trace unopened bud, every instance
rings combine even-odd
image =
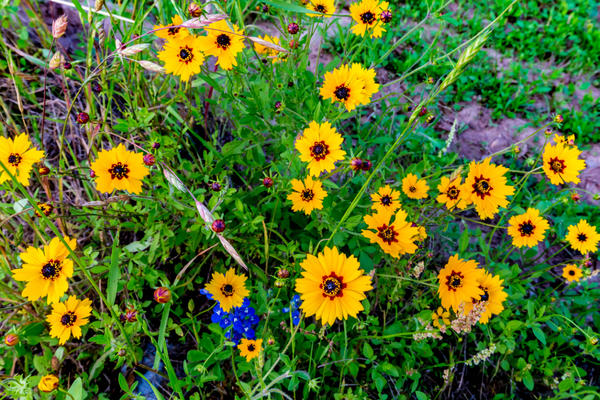
[[[151,166],[155,164],[156,160],[153,154],[145,154],[143,157],[143,161],[146,166]]]
[[[158,287],[154,292],[153,296],[155,301],[162,304],[169,302],[171,299],[171,293],[169,289],[165,287]]]
[[[160,148],[161,144],[160,146],[160,143],[155,142],[152,144],[152,148],[156,150]]]
[[[390,10],[389,9],[381,12],[380,17],[381,21],[386,24],[392,21],[392,14]]]
[[[289,271],[286,269],[279,269],[277,273],[278,278],[285,279],[289,277],[290,275]]]
[[[201,16],[202,12],[202,9],[198,4],[194,3],[190,3],[188,7],[188,13],[189,13],[191,17],[197,18]]]
[[[557,123],[562,123],[564,120],[562,115],[561,114],[557,114],[554,118],[554,122]]]
[[[43,176],[49,174],[50,170],[48,167],[44,166],[40,166],[38,170],[38,173]]]
[[[54,39],[57,39],[64,35],[66,31],[68,25],[68,21],[67,16],[64,14],[60,16],[60,17],[53,21],[52,28],[52,35]]]
[[[212,227],[211,225],[213,231],[217,233],[220,233],[224,231],[226,226],[225,225],[224,221],[222,219],[218,219],[214,221],[213,220]]]
[[[289,33],[293,35],[297,34],[299,31],[299,26],[297,23],[291,22],[293,23],[288,24],[288,28],[287,28]]]
[[[4,342],[7,346],[12,347],[19,343],[19,336],[13,333],[10,333],[6,335],[4,339]]]
[[[210,186],[212,191],[219,192],[222,188],[219,182],[212,182]]]
[[[89,115],[85,112],[80,112],[77,116],[76,121],[77,123],[82,124],[86,124],[89,120]]]
[[[268,188],[272,187],[274,182],[272,178],[270,177],[265,177],[262,182],[265,187]]]

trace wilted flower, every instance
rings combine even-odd
[[[60,17],[53,21],[52,28],[52,35],[54,39],[57,39],[64,35],[66,31],[68,24],[68,20],[67,16],[64,14],[60,16]]]
[[[42,377],[38,385],[38,389],[43,392],[48,393],[52,392],[53,391],[58,388],[59,384],[59,378],[52,374],[50,374]]]

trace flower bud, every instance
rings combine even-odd
[[[156,150],[160,148],[161,144],[160,146],[160,143],[155,142],[152,144],[152,148]]]
[[[286,269],[281,269],[277,271],[277,274],[278,278],[285,279],[289,277],[290,275],[289,271]]]
[[[297,34],[299,31],[299,26],[297,23],[291,22],[293,23],[288,24],[288,33],[292,34],[293,35]]]
[[[4,342],[7,346],[12,347],[19,343],[19,336],[13,333],[10,333],[6,335],[4,339]]]
[[[364,171],[368,171],[370,170],[372,166],[372,162],[369,160],[362,160],[362,165],[361,169]]]
[[[270,337],[267,341],[268,346],[269,345],[271,345],[275,344],[275,342],[274,338]]]
[[[96,93],[101,93],[102,91],[102,87],[98,82],[94,82],[92,85],[92,90]]]
[[[266,4],[265,3],[262,7],[262,12],[264,13],[268,13],[270,11],[270,7]]]
[[[198,4],[194,3],[190,3],[188,7],[188,13],[189,13],[191,17],[196,18],[200,17],[202,13],[202,9]]]
[[[547,137],[551,136],[553,133],[553,131],[549,128],[547,128],[544,133]]]
[[[95,171],[91,170],[90,171],[90,177],[93,178],[96,176]]]
[[[281,288],[285,286],[285,282],[282,280],[279,279],[275,281],[274,286],[277,288]]]
[[[362,168],[362,160],[359,158],[353,158],[350,163],[350,166],[355,172],[361,170]]]
[[[519,146],[515,145],[514,147],[513,145],[513,150],[514,154],[518,154],[521,153],[521,150]]]
[[[210,187],[212,191],[219,192],[222,188],[219,182],[212,182]]]
[[[225,224],[223,220],[222,219],[218,219],[212,222],[212,230],[216,233],[220,233],[224,231],[225,229]]]
[[[63,68],[64,70],[68,70],[72,68],[72,67],[71,63],[67,62],[66,62],[63,64]]]
[[[137,321],[137,316],[138,312],[137,311],[133,306],[129,306],[126,310],[125,313],[120,315],[120,318],[121,322],[127,322],[132,323]]]
[[[264,187],[268,188],[272,187],[274,182],[272,178],[270,177],[265,177],[262,182]]]
[[[119,349],[119,350],[117,354],[120,357],[124,357],[126,354],[126,350],[123,348]]]
[[[89,120],[89,115],[85,112],[80,112],[77,116],[76,122],[80,124],[86,124]]]
[[[54,39],[57,39],[64,35],[66,31],[68,25],[68,21],[67,16],[64,14],[52,22],[52,35]]]
[[[562,123],[564,120],[563,116],[561,114],[557,114],[554,118],[554,122],[557,123]]]
[[[58,388],[59,384],[59,378],[52,374],[50,374],[42,377],[38,385],[38,389],[43,392],[48,393],[52,392],[53,391]]]
[[[294,40],[291,40],[289,43],[289,47],[292,49],[296,49],[300,46],[299,45],[298,41]]]
[[[40,166],[38,169],[38,173],[43,176],[48,175],[50,173],[50,169],[46,166]]]
[[[575,192],[574,191],[571,195],[571,199],[575,202],[578,202],[581,198],[579,194]]]
[[[169,289],[165,287],[160,287],[155,290],[153,295],[154,299],[157,303],[163,304],[169,302],[171,299],[171,293]]]
[[[274,105],[275,112],[278,114],[281,113],[281,112],[283,108],[283,103],[280,101],[276,101]]]
[[[380,20],[385,24],[391,22],[392,18],[392,14],[390,10],[389,9],[381,12],[380,16]]]
[[[145,154],[143,157],[143,161],[146,166],[151,166],[155,164],[156,160],[153,154]]]

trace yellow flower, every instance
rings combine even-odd
[[[451,210],[456,207],[462,210],[468,205],[465,199],[465,191],[461,183],[462,179],[459,177],[451,180],[447,177],[442,177],[440,183],[437,187],[439,194],[436,199],[439,203],[445,204],[447,209]]]
[[[446,326],[450,325],[450,313],[442,307],[438,307],[438,309],[433,313],[432,318],[432,323],[434,327],[441,328],[442,326]]]
[[[507,185],[507,180],[504,174],[508,171],[507,167],[490,164],[490,158],[486,158],[485,160],[479,163],[472,161],[469,167],[469,173],[463,186],[468,204],[473,203],[481,219],[493,218],[498,211],[500,207],[506,207],[508,204],[507,196],[514,194],[514,187]]]
[[[136,195],[142,191],[142,179],[149,174],[148,168],[144,165],[143,156],[139,153],[128,151],[123,144],[119,144],[116,148],[100,151],[96,160],[91,164],[91,168],[96,177],[96,186],[98,191],[105,193],[110,193],[114,190],[125,190]]]
[[[0,137],[0,161],[4,166],[0,165],[0,184],[10,179],[10,176],[6,173],[5,168],[16,178],[18,182],[24,186],[29,186],[29,179],[33,164],[41,160],[44,156],[44,152],[31,147],[33,146],[26,134],[22,133],[13,139],[9,139],[4,137]]]
[[[590,252],[595,252],[597,249],[597,245],[600,240],[600,234],[597,232],[595,227],[590,225],[586,220],[580,220],[577,225],[572,225],[568,227],[568,232],[565,239],[568,241],[572,248],[579,251],[583,254]]]
[[[13,278],[18,281],[25,281],[27,283],[21,295],[31,301],[35,301],[41,297],[47,296],[47,304],[57,303],[66,292],[68,288],[67,278],[70,278],[73,274],[73,261],[67,258],[69,255],[69,249],[56,237],[51,240],[49,244],[40,249],[39,248],[29,247],[20,256],[23,262],[22,268],[13,270]],[[64,239],[73,251],[76,247],[76,240],[64,236]]]
[[[334,0],[309,0],[307,7],[309,10],[317,12],[323,15],[311,13],[306,13],[311,17],[325,17],[329,18],[335,13],[335,9]]]
[[[381,12],[389,8],[389,4],[386,2],[380,2],[377,0],[363,0],[358,3],[354,3],[350,5],[350,13],[353,19],[357,24],[352,27],[352,32],[357,35],[364,36],[366,32],[369,32],[370,36],[379,39],[386,30],[383,23],[380,19]]]
[[[556,144],[561,144],[565,146],[570,145],[568,146],[573,146],[575,142],[575,135],[570,135],[567,137],[557,134],[554,135],[554,140]]]
[[[297,279],[295,289],[300,295],[302,301],[301,308],[307,316],[315,315],[322,323],[331,325],[338,319],[345,319],[349,316],[355,317],[363,308],[361,301],[366,298],[365,292],[372,289],[371,278],[361,270],[358,260],[353,256],[347,256],[343,253],[339,253],[336,247],[330,248],[326,247],[323,251],[316,256],[308,254],[306,259],[300,264],[302,268],[302,278]]]
[[[416,226],[417,230],[418,230],[418,234],[416,237],[416,241],[421,242],[425,240],[428,236],[428,235],[424,226]]]
[[[209,25],[205,28],[209,35],[201,37],[201,47],[206,55],[217,56],[217,65],[226,70],[230,70],[237,65],[236,55],[244,49],[244,35],[243,30],[239,30],[233,23],[231,28],[226,20],[220,20]]]
[[[54,208],[52,204],[46,203],[38,203],[37,205],[41,212],[47,217],[53,212]],[[37,212],[39,211],[34,211],[34,213],[37,217],[41,217],[41,214]]]
[[[374,73],[355,66],[342,65],[342,66],[332,71],[325,73],[323,85],[320,90],[320,94],[323,99],[331,99],[332,102],[339,102],[343,104],[348,111],[353,111],[359,104],[369,104],[371,94],[369,91],[377,90],[379,86],[374,83]]]
[[[214,272],[210,281],[205,288],[213,297],[217,302],[218,300],[220,306],[225,312],[229,312],[232,308],[241,306],[245,297],[249,296],[249,292],[245,285],[247,278],[245,275],[237,275],[234,269],[230,267],[225,274]]]
[[[43,376],[38,384],[38,389],[43,392],[45,393],[49,393],[53,391],[58,388],[59,384],[59,379],[55,375],[51,374]]]
[[[473,309],[474,305],[481,302],[485,302],[485,310],[480,317],[479,322],[483,324],[487,323],[492,315],[497,315],[504,310],[503,302],[507,299],[507,294],[502,286],[503,280],[498,277],[500,276],[493,275],[483,270],[483,273],[478,276],[477,280],[479,287],[483,292],[481,296],[472,298],[472,302],[465,302],[465,313],[469,313]]]
[[[568,282],[579,281],[583,275],[582,270],[575,265],[573,264],[567,264],[563,269],[562,273],[562,277],[566,279]]]
[[[427,192],[429,189],[427,182],[423,179],[419,179],[415,174],[409,173],[402,181],[402,189],[406,196],[412,199],[424,199],[428,197],[428,193]]]
[[[374,214],[365,216],[364,221],[369,228],[362,231],[362,235],[370,240],[371,243],[377,243],[385,253],[389,254],[393,257],[397,258],[402,254],[411,254],[415,252],[417,248],[415,241],[419,239],[420,233],[418,227],[414,226],[409,222],[406,221],[407,214],[402,209],[398,209],[395,214],[378,212]]]
[[[87,323],[92,310],[91,305],[91,300],[86,298],[80,302],[75,296],[70,296],[65,302],[54,304],[52,309],[52,313],[46,317],[51,326],[50,336],[59,339],[59,344],[62,345],[72,336],[75,338],[80,338],[82,334],[81,327]]]
[[[457,255],[452,255],[443,269],[438,273],[438,281],[439,285],[438,292],[443,307],[447,309],[451,308],[458,312],[460,304],[472,303],[472,299],[478,299],[485,293],[479,286],[479,281],[483,271],[479,269],[476,261],[470,260],[466,261],[459,259]]]
[[[166,72],[180,77],[181,81],[187,82],[191,76],[200,72],[201,67],[205,60],[205,57],[201,50],[201,38],[189,35],[178,39],[167,41],[164,46],[163,50],[158,53],[157,57],[165,63],[164,66]]]
[[[258,357],[262,349],[262,345],[263,339],[251,340],[244,338],[242,338],[237,346],[240,351],[240,355],[246,358],[248,362],[252,359]]]
[[[254,47],[257,53],[260,55],[270,58],[273,64],[280,62],[284,59],[285,54],[283,54],[279,51],[270,47],[261,44],[254,41]],[[265,35],[260,38],[265,41],[276,45],[280,45],[280,39],[277,37],[272,37],[268,35]]]
[[[311,176],[318,176],[321,172],[335,169],[334,163],[343,159],[346,153],[341,148],[343,138],[329,122],[324,122],[323,124],[319,124],[313,121],[309,125],[303,132],[302,136],[296,141],[295,147],[300,153],[300,159],[304,162],[309,162],[308,168]]]
[[[571,146],[560,143],[556,145],[547,144],[544,150],[543,157],[543,169],[546,175],[549,179],[551,183],[557,185],[569,182],[576,183],[580,182],[579,174],[586,166],[585,161],[578,158],[581,152],[576,146]]]
[[[168,25],[157,25],[152,28],[157,31],[153,33],[160,38],[165,39],[169,41],[176,41],[184,38],[190,35],[189,30],[185,28],[178,27],[178,26],[184,24],[182,19],[178,14],[172,18],[172,23]],[[162,28],[166,28],[169,27],[168,29],[160,29]]]
[[[378,213],[387,213],[392,214],[402,206],[399,200],[400,194],[398,191],[394,190],[388,185],[386,186],[379,188],[378,192],[371,195],[371,199],[373,203],[372,208]]]
[[[306,215],[310,215],[314,209],[322,209],[323,207],[322,202],[327,194],[323,189],[321,181],[317,180],[313,180],[313,178],[309,176],[303,182],[294,178],[291,182],[292,187],[294,191],[287,196],[287,199],[292,201],[292,211],[303,211]]]
[[[539,210],[530,207],[525,213],[520,215],[511,217],[509,221],[509,225],[507,231],[513,240],[513,245],[520,248],[524,246],[531,247],[535,246],[545,238],[545,232],[549,227],[548,222],[540,214]]]

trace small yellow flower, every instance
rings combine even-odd
[[[342,160],[346,153],[341,148],[343,138],[329,122],[324,122],[323,124],[319,124],[313,121],[309,125],[303,132],[302,136],[296,141],[295,147],[300,153],[300,159],[305,162],[309,163],[308,167],[309,171],[312,176],[318,176],[321,172],[335,169],[335,162]]]
[[[450,314],[448,310],[446,310],[442,307],[438,307],[438,309],[433,313],[432,318],[432,323],[434,327],[441,328],[442,326],[446,326],[450,325]]]
[[[320,90],[321,97],[326,100],[330,98],[332,102],[338,102],[344,105],[348,111],[352,111],[359,105],[365,105],[369,103],[372,95],[379,90],[379,85],[374,82],[375,71],[365,69],[359,64],[354,63],[352,66],[344,65],[332,71],[325,73],[324,78],[323,85]]]
[[[478,276],[477,281],[481,290],[483,290],[483,294],[479,297],[473,298],[471,302],[466,302],[464,309],[465,313],[469,313],[476,303],[485,302],[485,310],[480,317],[479,322],[483,324],[487,323],[492,315],[497,315],[504,310],[503,302],[507,299],[507,294],[502,286],[503,280],[499,278],[499,276],[491,274],[484,270],[483,273]]]
[[[487,158],[479,163],[472,161],[469,167],[469,173],[463,186],[466,193],[466,199],[468,204],[474,203],[476,211],[482,219],[493,218],[498,211],[500,207],[506,207],[508,204],[507,196],[514,194],[514,187],[507,184],[507,178],[503,175],[509,170],[505,167],[489,163],[491,159]]]
[[[453,308],[457,312],[461,304],[471,303],[473,299],[480,299],[484,292],[480,287],[479,283],[483,270],[477,268],[478,264],[476,261],[459,259],[457,255],[454,255],[449,258],[448,264],[438,273],[438,281],[439,285],[438,292],[443,307],[447,309]]]
[[[70,296],[64,303],[53,304],[52,313],[46,317],[51,326],[50,337],[59,338],[59,344],[62,345],[72,336],[76,338],[80,338],[82,334],[81,327],[87,323],[92,310],[91,305],[91,300],[87,298],[81,301],[74,296]]]
[[[27,135],[24,132],[13,139],[9,139],[4,137],[0,137],[0,162],[3,164],[4,168],[0,165],[0,184],[10,179],[10,175],[6,173],[5,168],[16,178],[18,182],[24,186],[29,186],[29,179],[33,164],[41,160],[44,156],[44,152],[33,147]]]
[[[568,232],[565,239],[568,241],[572,248],[579,251],[583,254],[590,252],[595,252],[597,249],[597,245],[600,240],[600,236],[595,227],[590,225],[586,220],[580,220],[577,225],[572,225],[568,227]]]
[[[242,52],[244,48],[244,34],[243,30],[239,30],[237,26],[232,23],[231,28],[226,20],[221,20],[208,25],[205,29],[208,33],[208,35],[200,38],[201,48],[205,54],[217,57],[217,65],[226,70],[230,70],[237,65],[236,57],[238,53]]]
[[[519,248],[524,246],[531,247],[536,246],[539,242],[543,240],[545,236],[545,232],[549,227],[548,221],[541,216],[539,210],[530,207],[525,213],[520,215],[511,217],[508,223],[509,225],[507,230],[508,234],[512,237],[514,246]]]
[[[192,35],[186,36],[166,42],[162,51],[157,54],[157,57],[164,62],[165,73],[166,72],[180,77],[181,81],[187,82],[191,76],[200,72],[201,67],[205,60],[205,57],[201,50],[202,46],[201,39]]]
[[[573,264],[567,264],[563,269],[562,273],[562,277],[566,279],[568,282],[579,281],[583,275],[582,270],[575,265]]]
[[[465,191],[461,183],[462,179],[459,177],[451,180],[447,177],[442,177],[440,183],[437,187],[439,194],[436,199],[440,203],[445,204],[447,209],[451,210],[456,207],[462,210],[468,205],[465,199]]]
[[[381,13],[389,8],[389,4],[386,2],[380,2],[377,0],[361,0],[360,2],[351,4],[350,7],[350,13],[356,25],[353,26],[351,30],[353,34],[363,36],[367,33],[374,38],[380,38],[386,30],[385,25],[380,18]]]
[[[398,209],[395,214],[384,212],[385,213],[377,212],[374,214],[365,216],[363,221],[367,224],[367,228],[361,232],[364,237],[370,240],[371,243],[377,243],[385,253],[389,254],[393,257],[398,258],[402,254],[412,254],[418,249],[415,243],[419,238],[421,234],[418,228],[406,220],[407,214],[402,209]]]
[[[307,7],[309,10],[314,11],[321,14],[307,13],[310,17],[324,17],[329,18],[335,13],[335,9],[334,0],[309,0]]]
[[[402,189],[406,196],[412,199],[424,199],[428,197],[428,193],[429,187],[427,183],[424,179],[419,179],[415,174],[409,173],[402,181]]]
[[[273,64],[281,62],[285,58],[285,53],[283,54],[279,51],[271,47],[266,46],[261,44],[257,42],[254,42],[254,47],[257,53],[262,56],[270,58]],[[275,45],[280,45],[280,41],[279,37],[274,37],[267,35],[265,35],[259,38]]]
[[[210,281],[205,288],[213,297],[217,302],[218,300],[220,306],[225,312],[229,312],[232,308],[241,306],[244,300],[249,294],[249,292],[245,285],[247,278],[245,275],[237,275],[234,269],[230,267],[225,274],[214,272]]]
[[[178,14],[172,18],[172,23],[168,25],[157,25],[152,28],[157,31],[153,33],[159,37],[170,41],[182,39],[190,35],[189,30],[178,26],[184,24],[182,19]],[[161,29],[163,28],[169,28],[167,29]]]
[[[310,215],[314,209],[321,210],[323,207],[322,203],[327,194],[323,188],[320,180],[313,180],[313,178],[309,176],[304,181],[294,179],[290,182],[294,191],[287,196],[288,200],[292,201],[292,211],[303,211],[306,215]]]
[[[399,192],[393,189],[388,185],[379,188],[378,192],[371,195],[372,205],[372,209],[379,213],[387,213],[392,214],[402,206],[399,200],[400,194]]]
[[[585,161],[579,158],[581,151],[575,146],[561,143],[554,146],[549,143],[545,147],[543,155],[543,169],[550,182],[555,185],[571,182],[576,184],[580,182],[579,174],[581,170],[585,169],[586,165]]]
[[[251,340],[244,338],[243,337],[237,347],[240,351],[240,356],[245,357],[248,362],[252,359],[258,357],[262,349],[262,345],[263,339]]]
[[[58,388],[59,384],[59,378],[52,374],[47,375],[43,376],[38,384],[38,389],[43,392],[45,393],[49,393],[53,391]]]
[[[96,186],[98,191],[105,193],[110,193],[115,190],[126,190],[134,194],[139,194],[142,190],[142,181],[145,176],[149,174],[148,168],[144,165],[143,156],[139,153],[128,151],[123,144],[119,144],[116,148],[100,151],[95,161],[91,163],[91,168],[96,177]]]

